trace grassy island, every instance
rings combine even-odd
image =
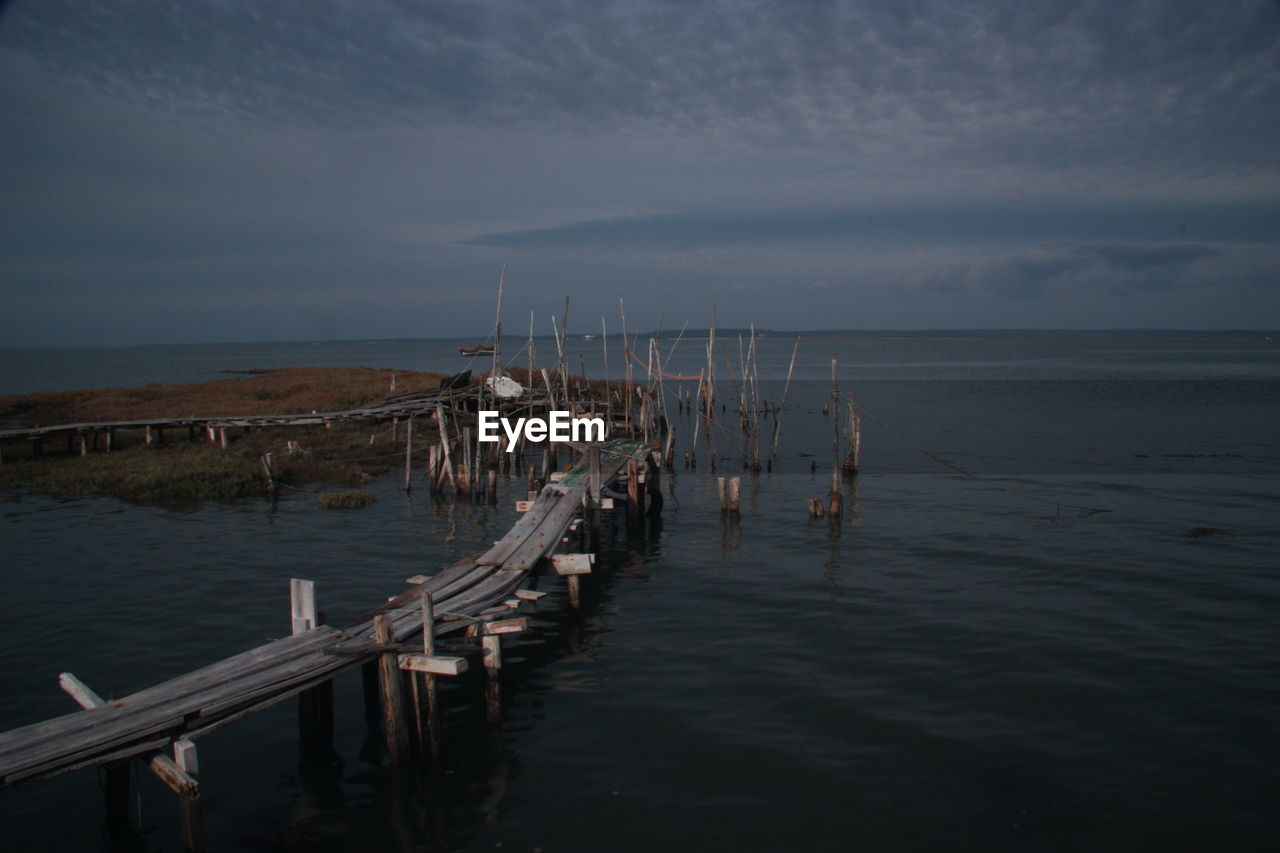
[[[7,441],[0,466],[0,488],[22,487],[54,495],[99,494],[140,502],[170,502],[206,499],[224,500],[269,493],[260,455],[271,452],[276,482],[284,492],[321,482],[353,487],[404,462],[404,438],[394,439],[391,424],[344,424],[309,427],[299,426],[232,429],[227,449],[207,441],[201,431],[191,441],[186,430],[168,430],[163,441],[147,445],[141,430],[122,430],[116,435],[110,452],[96,451],[82,458],[68,440],[66,450],[50,439],[37,459],[31,447]],[[351,409],[385,400],[392,392],[392,370],[364,368],[287,368],[248,371],[237,377],[206,382],[0,396],[0,430],[45,425],[158,418],[308,413]],[[394,394],[438,387],[440,373],[395,371]]]

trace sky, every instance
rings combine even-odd
[[[0,347],[483,336],[491,329],[502,267],[506,334],[549,333],[569,297],[571,331],[618,330],[622,298],[630,328],[721,325],[778,329],[1164,328],[1273,329],[1280,327],[1280,3],[1258,0],[926,2],[687,2],[528,0],[524,2],[139,0],[103,3],[15,0],[0,8]]]

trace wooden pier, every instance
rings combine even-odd
[[[382,671],[379,687],[389,754],[393,762],[405,758],[414,730],[422,747],[425,716],[438,739],[438,718],[434,703],[434,677],[465,671],[467,659],[435,655],[435,638],[455,634],[479,638],[486,670],[495,673],[501,662],[500,636],[525,629],[516,607],[541,593],[523,589],[531,576],[545,569],[566,577],[571,605],[577,603],[579,575],[590,572],[593,554],[556,554],[581,515],[590,524],[612,501],[603,494],[626,478],[633,512],[645,498],[638,484],[647,479],[647,491],[655,490],[658,467],[644,441],[623,439],[577,447],[584,452],[577,464],[530,497],[523,515],[493,547],[428,577],[408,578],[407,589],[343,629],[318,624],[314,591],[307,581],[293,581],[293,635],[242,653],[122,698],[105,701],[68,672],[60,677],[61,686],[83,706],[82,710],[0,734],[0,787],[107,764],[109,801],[112,771],[139,756],[182,798],[186,847],[199,850],[198,809],[199,784],[192,741],[241,717],[300,693],[315,706],[317,693],[341,670],[377,662]],[[414,702],[404,699],[406,678]]]

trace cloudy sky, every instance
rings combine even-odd
[[[620,296],[633,326],[707,325],[714,302],[721,324],[789,329],[1042,328],[1275,328],[1280,325],[1280,4],[1269,2],[1014,0],[1007,2],[595,2],[148,1],[102,3],[14,0],[0,11],[0,346],[484,335],[490,325],[500,268],[507,264],[506,328],[526,329],[531,309],[544,333],[569,296],[573,331],[616,328]]]

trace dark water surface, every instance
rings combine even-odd
[[[1272,806],[1280,787],[1280,661],[1276,614],[1280,612],[1280,353],[1273,342],[1239,339],[806,339],[773,473],[744,474],[741,522],[722,520],[708,464],[664,478],[664,519],[639,535],[612,530],[581,614],[567,614],[555,583],[527,635],[507,645],[502,729],[486,728],[475,678],[447,687],[446,754],[441,774],[396,783],[365,723],[358,672],[339,679],[335,754],[327,763],[301,760],[292,701],[246,719],[199,741],[210,848],[217,850],[904,850],[1263,850],[1280,844]],[[515,483],[494,508],[434,501],[424,489],[404,497],[394,476],[374,482],[378,504],[337,514],[315,509],[311,495],[183,508],[136,507],[105,499],[58,500],[11,491],[2,498],[5,635],[0,645],[0,729],[72,711],[55,678],[67,669],[105,695],[120,695],[288,633],[288,578],[314,578],[321,608],[338,624],[400,589],[403,577],[436,569],[497,539],[514,520]],[[76,373],[74,351],[54,351],[42,388],[210,378],[220,370],[311,362],[456,370],[456,343],[369,342],[358,359],[351,344],[301,346],[148,348],[95,359],[93,376]],[[0,847],[16,850],[104,850],[97,774],[84,771],[0,792]],[[865,422],[863,468],[840,525],[807,519],[804,501],[827,491],[831,424],[820,414],[836,352],[841,382],[878,420]],[[149,849],[180,850],[174,797],[143,773],[139,807]],[[762,361],[779,397],[792,341],[761,340]],[[683,342],[669,372],[697,373],[702,342]],[[573,343],[591,373],[603,375],[598,341]],[[908,440],[985,479],[972,480],[921,455]],[[163,350],[203,349],[185,366]],[[17,372],[12,351],[0,358],[11,386]],[[720,474],[739,474],[735,458],[721,458]],[[619,375],[621,352],[610,351],[610,375]],[[1058,507],[1028,496],[1110,512]]]

